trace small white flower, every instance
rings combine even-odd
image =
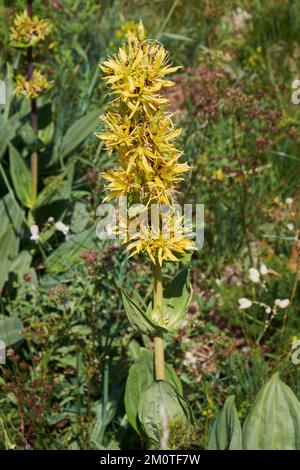
[[[250,268],[249,271],[249,276],[250,280],[254,283],[259,283],[260,281],[260,275],[259,271],[255,268]]]
[[[39,227],[36,225],[32,225],[30,229],[31,233],[31,235],[30,239],[36,242],[39,240]]]
[[[252,302],[249,299],[245,298],[242,298],[238,299],[239,304],[239,308],[242,309],[246,309],[252,306]]]
[[[282,309],[283,309],[289,306],[290,302],[290,300],[288,299],[276,299],[274,303],[275,303],[275,305]]]
[[[55,227],[58,231],[62,232],[66,237],[69,233],[69,227],[64,224],[63,222],[59,221],[55,223]]]
[[[286,197],[285,203],[289,206],[291,206],[293,203],[293,198],[289,197],[287,199]]]
[[[290,223],[288,223],[287,226],[286,226],[289,231],[294,231],[294,224]]]
[[[240,30],[244,29],[245,26],[247,21],[249,21],[252,17],[252,15],[238,7],[235,12],[234,16],[233,17],[233,23],[236,30]]]
[[[260,271],[261,275],[265,276],[266,275],[267,275],[269,271],[266,265],[265,266],[264,264],[260,266]]]
[[[49,224],[55,223],[54,222],[54,218],[53,217],[49,217],[47,221]]]
[[[273,311],[272,310],[270,306],[266,306],[265,311],[268,315],[269,314]]]

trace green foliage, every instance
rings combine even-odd
[[[227,399],[222,410],[215,423],[209,439],[208,450],[236,450],[240,449],[249,450],[299,450],[300,428],[300,403],[290,388],[280,380],[278,373],[275,373],[267,383],[263,386],[259,392],[251,410],[244,423],[242,432],[238,416],[235,407],[233,395]]]
[[[153,383],[154,371],[154,354],[145,348],[141,348],[138,356],[135,362],[130,368],[126,384],[125,393],[125,405],[127,417],[133,428],[138,432],[140,432],[140,424],[138,420],[138,411],[142,393]],[[165,364],[166,381],[176,388],[179,395],[183,395],[183,391],[181,382],[178,378],[174,369],[171,365]]]
[[[272,376],[272,377],[264,386],[259,393],[251,411],[245,421],[243,428],[243,448],[247,450],[300,450],[300,403],[290,388],[280,380],[278,372]]]
[[[8,278],[8,273],[12,270],[13,264],[13,260],[17,258],[19,250],[21,235],[21,229],[24,215],[21,209],[19,208],[13,195],[7,194],[0,202],[0,215],[1,219],[0,234],[0,256],[1,260],[0,271],[0,289],[3,287]]]
[[[170,283],[166,287],[163,297],[163,317],[166,324],[166,329],[170,332],[177,332],[185,319],[185,316],[192,296],[191,287],[189,279],[189,271],[185,269],[176,274]]]
[[[32,198],[31,175],[30,171],[25,162],[22,158],[17,150],[11,145],[9,146],[10,162],[10,173],[13,183],[14,189],[19,199],[24,206],[28,208],[32,208],[35,202]]]
[[[232,396],[227,398],[223,407],[215,423],[209,439],[208,446],[208,450],[242,450],[242,432],[237,412],[235,406],[234,400],[234,396]]]
[[[144,313],[143,307],[139,306],[137,301],[132,299],[121,289],[124,307],[129,320],[132,326],[143,334],[147,334],[153,336],[161,332],[176,332],[184,321],[186,312],[191,298],[191,288],[189,280],[189,271],[186,268],[177,274],[171,282],[167,285],[163,295],[163,311],[152,307],[151,302]]]
[[[66,156],[67,156],[76,150],[76,149],[86,138],[90,136],[95,129],[95,122],[99,115],[99,110],[93,110],[75,122],[67,131],[65,135],[62,140],[60,150],[60,157],[63,161]]]
[[[181,396],[173,385],[166,381],[155,381],[141,393],[138,411],[139,421],[143,431],[151,442],[158,444],[160,443],[164,433],[168,432],[169,429],[179,425],[187,427],[194,422],[192,412],[186,400]]]
[[[23,326],[17,315],[13,315],[7,318],[3,316],[2,319],[0,316],[0,340],[4,342],[6,348],[10,346],[14,346],[23,340],[22,330]]]
[[[121,290],[124,307],[129,320],[132,326],[143,334],[147,334],[153,336],[161,331],[167,331],[162,327],[149,316],[145,313],[143,311],[123,290]]]

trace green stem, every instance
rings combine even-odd
[[[154,339],[155,366],[155,376],[156,380],[165,380],[164,351],[163,335],[162,333],[155,336]],[[154,281],[154,297],[153,308],[158,307],[162,313],[163,303],[163,291],[162,278],[161,267],[157,264],[155,264],[153,269]]]
[[[31,172],[32,198],[34,202],[37,196],[38,186],[38,156],[36,151],[33,151],[31,155]],[[38,129],[38,119],[37,102],[36,98],[31,98],[31,125],[33,130],[37,135]],[[28,68],[27,73],[27,79],[30,80],[32,79],[34,70],[33,53],[33,48],[29,47],[27,51]],[[32,6],[32,0],[27,0],[27,8],[28,15],[31,19],[33,15]]]

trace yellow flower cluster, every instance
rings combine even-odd
[[[101,68],[104,74],[104,79],[110,87],[115,98],[109,107],[109,111],[100,118],[106,130],[96,136],[105,143],[108,152],[117,151],[119,158],[119,168],[103,173],[109,193],[104,200],[127,196],[129,203],[142,203],[147,206],[151,203],[165,204],[171,207],[179,184],[183,179],[183,173],[189,170],[188,164],[179,162],[182,153],[173,145],[182,130],[173,128],[172,115],[163,109],[169,100],[162,95],[162,90],[175,84],[165,77],[179,69],[168,64],[168,57],[164,48],[159,42],[144,40],[144,29],[141,22],[137,34],[131,35],[115,56],[103,62]],[[177,260],[175,253],[182,254],[192,246],[192,242],[184,237],[180,240],[163,240],[159,234],[157,240],[148,240],[148,230],[129,245],[129,249],[134,249],[134,253],[144,251],[149,255],[153,262],[158,261],[161,265],[162,259]]]
[[[32,78],[28,81],[25,76],[19,75],[16,78],[16,85],[15,92],[16,96],[23,95],[28,98],[32,99],[36,98],[41,94],[48,90],[50,83],[45,76],[44,76],[35,68]]]
[[[134,235],[132,236],[127,248],[129,251],[132,250],[130,257],[141,252],[145,252],[154,264],[158,263],[161,267],[162,266],[163,261],[179,261],[182,257],[186,255],[186,252],[195,250],[194,242],[188,237],[192,235],[192,226],[184,226],[184,219],[173,211],[168,215],[164,214],[158,224],[146,225],[141,224],[140,231],[136,240]]]
[[[11,28],[11,39],[14,46],[19,47],[30,47],[35,45],[40,41],[44,41],[46,36],[50,29],[50,22],[46,19],[40,20],[37,15],[32,18],[31,19],[26,10],[22,13],[16,14],[13,24]]]

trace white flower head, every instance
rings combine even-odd
[[[265,311],[268,315],[269,314],[273,311],[272,310],[270,306],[266,306]]]
[[[283,309],[289,306],[290,302],[290,300],[288,299],[276,299],[274,303],[276,306],[282,309]]]
[[[239,304],[239,308],[242,309],[247,309],[252,306],[252,302],[249,299],[245,298],[242,298],[238,299]]]
[[[287,226],[286,226],[289,231],[294,231],[294,224],[290,223],[288,223]]]
[[[239,31],[240,30],[244,29],[245,26],[247,21],[249,21],[252,17],[252,15],[238,7],[235,12],[234,16],[233,17],[233,22],[235,29]]]
[[[69,226],[66,226],[63,222],[59,221],[55,223],[55,227],[58,231],[62,232],[65,236],[68,236],[69,232]]]
[[[30,229],[31,235],[30,239],[36,242],[39,240],[39,228],[36,224],[32,225]]]
[[[289,197],[287,199],[286,197],[285,203],[289,206],[291,206],[293,203],[293,198]]]
[[[250,280],[254,283],[259,283],[260,281],[260,275],[259,271],[255,268],[250,268],[249,271],[249,276]]]
[[[264,276],[268,274],[269,271],[266,265],[265,266],[264,264],[260,266],[260,274]]]

